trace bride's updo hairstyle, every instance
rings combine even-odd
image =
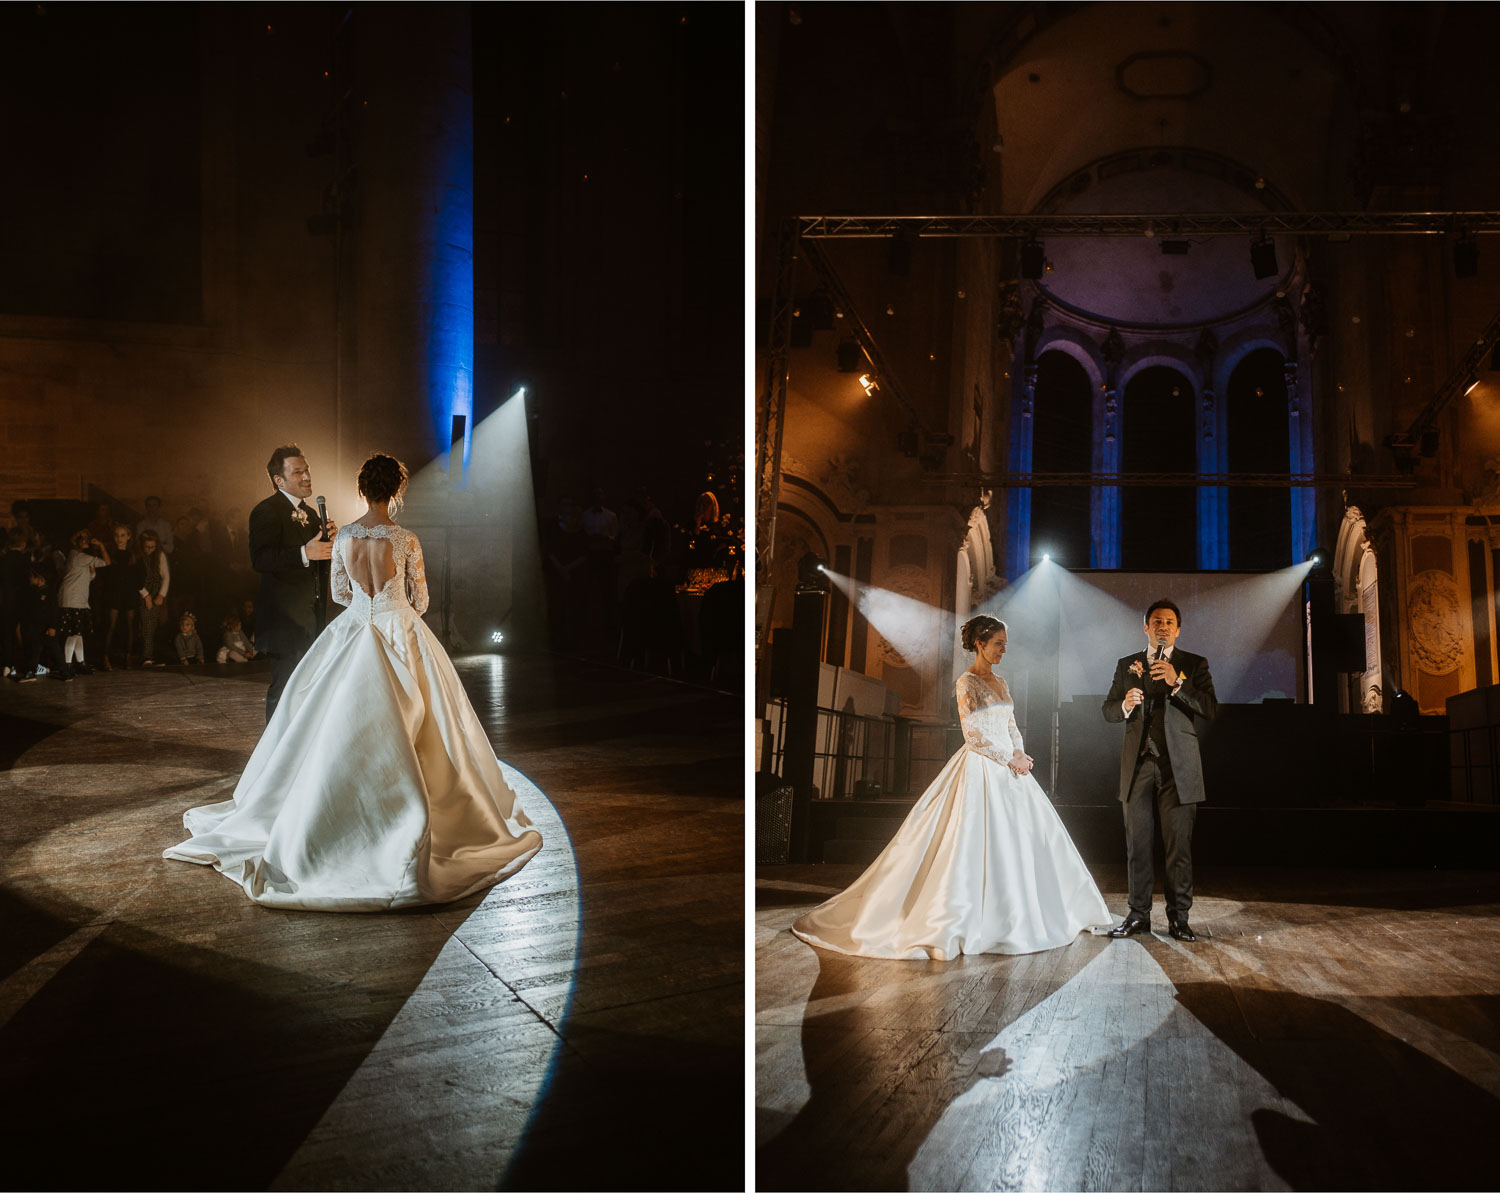
[[[997,632],[1008,631],[1004,622],[991,616],[981,614],[972,618],[963,625],[961,633],[961,641],[964,651],[975,652],[980,644],[985,642]]]
[[[358,492],[369,502],[385,502],[398,503],[407,485],[409,474],[405,465],[392,456],[382,453],[375,453],[365,461],[358,475]]]

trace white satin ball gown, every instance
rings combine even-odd
[[[520,870],[543,845],[508,784],[446,652],[420,616],[429,604],[421,548],[416,535],[396,525],[341,526],[333,543],[331,595],[348,610],[328,625],[296,669],[229,802],[190,809],[183,818],[190,837],[162,856],[216,867],[262,905],[324,911],[370,911],[450,901],[496,884]],[[351,580],[346,553],[354,538],[386,540],[392,572],[373,598]]]
[[[1014,750],[1023,748],[1009,693],[966,671],[955,684],[965,743],[923,793],[891,843],[850,887],[797,920],[791,930],[809,944],[843,953],[880,958],[950,960],[966,953],[1026,954],[1066,945],[1081,931],[1109,926],[1113,921],[1108,908],[1053,807],[1031,773],[1018,777],[1007,765]]]

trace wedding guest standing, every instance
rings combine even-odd
[[[125,619],[124,640],[124,666],[129,667],[135,635],[137,611],[141,600],[139,593],[145,582],[144,570],[137,552],[133,549],[129,526],[117,525],[113,529],[113,545],[110,565],[97,572],[95,592],[99,615],[103,622],[103,639],[98,658],[102,670],[112,670],[111,653],[117,628],[122,615]]]
[[[92,633],[92,614],[90,604],[90,588],[98,569],[108,567],[111,561],[108,550],[98,538],[90,536],[86,529],[74,533],[70,540],[70,548],[60,582],[58,603],[60,608],[59,625],[64,641],[64,668],[71,668],[70,674],[90,674],[92,669],[86,664],[84,638]]]
[[[161,665],[154,659],[155,635],[170,588],[172,569],[155,533],[148,530],[139,536],[139,550],[142,566],[142,584],[140,588],[142,633],[143,667],[153,667]]]

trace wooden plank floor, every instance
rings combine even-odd
[[[4,1188],[743,1188],[743,772],[739,699],[580,662],[510,656],[458,660],[465,685],[547,846],[519,876],[488,893],[448,907],[365,915],[273,911],[257,906],[213,870],[160,860],[161,849],[181,838],[183,809],[227,797],[263,726],[264,673],[129,672],[0,688],[0,1147]]]
[[[1500,1186],[1500,1163],[1492,1143],[1500,1114],[1500,874],[1367,871],[1202,871],[1192,923],[1213,935],[1189,946],[1167,938],[1158,890],[1156,936],[1117,941],[1083,935],[1065,948],[1021,957],[975,956],[944,963],[867,960],[814,950],[786,931],[797,916],[858,876],[860,866],[762,867],[756,883],[756,1180],[760,1189],[1492,1189]],[[1122,866],[1093,868],[1111,909],[1125,910]]]

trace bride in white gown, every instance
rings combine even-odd
[[[330,911],[366,911],[451,901],[500,882],[520,870],[543,845],[508,784],[449,658],[421,617],[429,603],[418,537],[391,521],[388,509],[406,487],[407,471],[394,457],[376,454],[361,469],[358,489],[370,507],[364,518],[338,529],[332,554],[331,595],[348,610],[329,624],[297,667],[230,800],[189,810],[183,818],[190,839],[165,851],[163,857],[214,866],[263,906]]]
[[[963,647],[976,653],[975,663],[955,683],[965,743],[921,796],[891,843],[850,887],[797,920],[791,930],[810,945],[867,957],[949,960],[965,953],[1027,954],[1068,944],[1081,930],[1108,928],[1114,919],[1051,804],[1031,773],[1032,759],[1025,754],[1007,685],[991,670],[1005,654],[1007,634],[1004,622],[981,614],[963,626]]]

